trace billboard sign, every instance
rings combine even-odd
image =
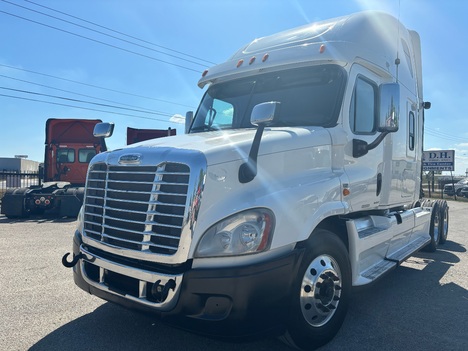
[[[423,151],[423,171],[454,171],[455,161],[455,150],[434,150],[432,151]]]

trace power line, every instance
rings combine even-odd
[[[197,65],[207,68],[206,64],[202,64],[179,56],[163,52],[164,51],[157,50],[150,47],[135,43],[129,40],[123,39],[116,36],[105,33],[70,21],[54,16],[17,4],[11,2],[6,0],[2,0],[3,2],[19,7],[23,9],[43,15],[75,26],[86,29],[93,32],[98,33],[102,35],[110,37],[117,40],[143,48],[165,55],[181,60]]]
[[[119,105],[139,108],[139,107],[133,105],[127,104],[125,104],[118,102],[106,99],[99,98],[89,95],[79,93],[68,90],[57,88],[42,84],[37,83],[8,76],[0,74],[0,78],[1,77],[21,82],[46,88],[73,94],[76,95],[91,98],[97,100],[111,102]],[[147,109],[141,108],[139,109],[144,110],[145,110],[149,112],[156,112],[158,111]]]
[[[452,141],[457,141],[468,142],[468,138],[461,137],[450,134],[425,127],[425,131],[428,135],[439,138]]]
[[[124,36],[133,39],[152,45],[158,47],[162,48],[166,50],[189,57],[193,58],[200,61],[213,65],[217,64],[215,63],[195,56],[179,51],[160,45],[156,44],[140,38],[124,33],[96,23],[67,13],[37,3],[29,0],[23,0],[30,3],[35,5],[66,16],[91,24],[97,27],[102,28],[107,30]]]
[[[169,120],[164,120],[150,117],[140,116],[112,111],[108,111],[104,110],[89,108],[66,104],[60,103],[41,100],[22,97],[9,95],[5,94],[0,94],[0,96],[11,98],[24,100],[28,101],[44,103],[49,104],[62,106],[75,108],[85,110],[94,111],[112,114],[117,115],[129,116],[130,117],[144,119],[159,121],[169,123],[171,123],[178,124]]]
[[[17,15],[1,10],[0,12],[8,15],[14,17],[27,21],[46,27],[53,29],[84,39],[97,43],[110,47],[126,52],[134,54],[143,57],[156,61],[164,63],[180,68],[194,72],[201,73],[200,71],[188,67],[173,63],[140,53],[111,44],[95,39],[82,35],[75,33],[56,27],[30,19]]]
[[[126,95],[147,99],[162,102],[181,106],[191,108],[193,108],[193,106],[186,105],[166,100],[154,98],[122,91],[117,90],[90,84],[64,78],[51,75],[34,71],[20,68],[3,64],[0,64],[1,67],[5,67],[30,73],[60,80],[82,85],[99,89],[113,92]]]
[[[460,138],[462,137],[458,137],[452,134],[451,134],[438,130],[426,127],[424,128],[434,133],[450,137],[455,138]],[[465,139],[467,138],[462,138]]]
[[[65,97],[47,94],[30,91],[24,90],[5,87],[0,86],[0,90],[1,89],[18,92],[35,95],[48,97],[65,100],[75,102],[88,104],[105,107],[108,107],[122,110],[126,110],[135,112],[139,112],[157,115],[167,116],[171,116],[174,114],[170,114],[163,112],[159,111],[155,112],[150,112],[142,110],[136,109],[127,108],[119,106],[104,104],[93,102],[81,100]]]

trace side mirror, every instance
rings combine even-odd
[[[102,137],[106,138],[112,136],[114,128],[114,123],[110,123],[104,122],[105,123],[100,123],[96,124],[93,131],[93,135],[96,137]]]
[[[399,125],[399,117],[400,95],[400,88],[399,84],[395,83],[390,83],[386,84],[382,84],[379,89],[380,99],[379,119],[378,130],[380,132],[385,132],[389,133],[398,131]]]
[[[279,112],[280,102],[272,101],[255,105],[251,113],[251,118],[250,120],[252,124],[258,126],[249,154],[248,160],[241,165],[239,169],[238,178],[240,183],[247,183],[253,180],[257,174],[257,160],[260,143],[265,126],[271,124],[278,116]]]
[[[274,121],[277,117],[279,113],[280,102],[272,101],[270,102],[266,102],[255,105],[252,111],[250,120],[253,125],[267,125]]]
[[[188,134],[189,130],[193,120],[194,115],[193,111],[188,111],[186,112],[185,123],[185,134]]]
[[[378,124],[377,129],[380,133],[374,141],[369,144],[366,141],[358,139],[353,139],[353,157],[357,158],[366,155],[371,150],[377,147],[384,139],[387,134],[398,131],[399,125],[400,88],[399,84],[395,83],[388,83],[380,85],[379,92],[380,102]]]

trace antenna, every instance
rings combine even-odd
[[[400,32],[400,25],[401,27],[400,20],[401,4],[401,0],[399,0],[398,3],[398,11],[397,32],[396,47],[397,49],[395,62],[396,68],[396,83],[398,83],[398,77],[400,61],[399,56],[399,52]]]

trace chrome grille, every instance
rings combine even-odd
[[[97,163],[91,166],[89,171],[85,198],[84,219],[84,235],[109,246],[150,254],[173,255],[177,252],[179,246],[187,201],[187,195],[189,184],[190,169],[186,164],[165,162],[157,166],[116,166],[103,163]]]

